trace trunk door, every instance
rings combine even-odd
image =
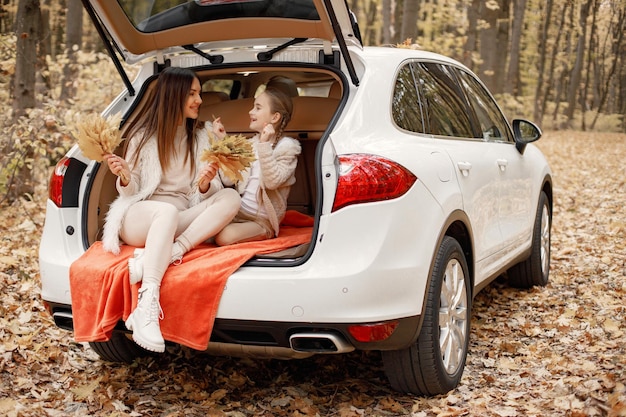
[[[265,48],[269,50],[286,48],[296,43],[309,42],[324,43],[326,53],[332,44],[338,45],[354,82],[358,84],[346,46],[361,46],[360,35],[353,15],[348,9],[344,0],[139,0],[82,0],[86,9],[114,60],[118,60],[118,53],[126,63],[135,63],[155,56],[158,62],[164,62],[170,54],[178,54],[190,51],[204,55],[212,64],[224,62],[219,50],[242,48]],[[267,55],[259,54],[259,61],[268,60]],[[118,64],[118,70],[123,71]]]

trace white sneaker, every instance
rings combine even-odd
[[[129,275],[130,285],[135,284],[141,281],[143,277],[143,257],[144,249],[140,248],[135,249],[133,258],[129,258],[128,263]]]
[[[165,348],[165,343],[160,330],[159,320],[163,319],[163,313],[159,301],[159,285],[151,284],[141,286],[139,292],[138,305],[125,322],[127,328],[133,332],[133,340],[140,346],[147,350],[155,352],[164,352]]]

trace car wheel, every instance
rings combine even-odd
[[[544,286],[548,283],[550,263],[551,229],[552,215],[547,195],[541,191],[539,198],[538,206],[535,220],[533,230],[531,253],[528,258],[509,269],[507,273],[510,285],[520,288],[530,288],[534,286]]]
[[[383,351],[382,355],[385,372],[392,387],[401,392],[423,395],[431,395],[444,394],[457,386],[460,381],[465,364],[468,348],[470,327],[471,295],[469,274],[466,259],[461,246],[456,240],[450,237],[444,237],[435,259],[427,295],[423,321],[419,335],[415,343],[406,349],[394,351]]]
[[[89,345],[103,360],[111,362],[124,362],[129,363],[140,357],[145,356],[150,353],[136,344],[129,335],[121,331],[113,331],[111,338],[107,341],[103,342],[90,342]]]

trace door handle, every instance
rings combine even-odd
[[[500,169],[500,171],[504,172],[505,171],[507,166],[508,166],[508,161],[505,159],[498,159],[497,162],[497,164]]]
[[[470,162],[465,162],[467,161],[463,162],[458,162],[457,165],[463,176],[466,177],[469,175],[469,171],[471,170],[472,166]]]

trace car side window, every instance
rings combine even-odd
[[[426,133],[437,135],[472,138],[474,137],[471,119],[464,96],[452,72],[446,66],[433,63],[420,63],[413,66],[419,82],[421,96],[424,103],[425,115],[427,129]]]
[[[401,128],[412,132],[423,133],[424,131],[423,119],[416,87],[415,78],[413,75],[411,65],[407,64],[402,67],[398,73],[396,80],[392,102],[392,117],[397,126]]]
[[[481,127],[482,135],[483,139],[487,141],[495,141],[499,142],[506,141],[513,141],[505,119],[492,97],[482,85],[471,75],[464,71],[460,70],[458,71],[460,83],[465,90],[469,101],[473,108]]]

